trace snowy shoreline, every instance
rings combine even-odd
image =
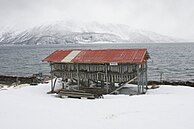
[[[38,79],[35,77],[31,76],[27,77],[17,76],[12,76],[0,75],[0,88],[2,84],[3,85],[10,87],[8,86],[12,86],[16,84],[16,80],[19,81],[19,84],[25,84],[36,83],[40,82],[39,79]],[[149,80],[148,83],[148,85],[171,85],[175,86],[180,85],[185,86],[194,87],[194,81],[189,81],[173,80],[163,80],[160,82],[161,81],[157,81]],[[44,78],[47,78],[48,81],[48,78],[51,78],[47,75],[46,74]]]

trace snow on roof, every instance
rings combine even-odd
[[[148,59],[147,54],[147,49],[143,48],[145,49],[113,49],[95,50],[57,50],[44,59],[43,60],[43,61],[52,62],[56,62],[73,63],[110,63],[114,62],[119,63],[143,63]]]

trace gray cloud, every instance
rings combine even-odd
[[[11,26],[16,26],[19,28],[26,28],[34,26],[38,24],[51,23],[62,20],[68,20],[70,19],[78,21],[95,21],[105,23],[113,23],[126,24],[132,27],[141,29],[150,30],[158,33],[180,38],[188,39],[189,40],[194,41],[194,24],[194,1],[192,0],[8,0],[0,0],[0,27]]]

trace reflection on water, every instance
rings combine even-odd
[[[166,80],[190,80],[194,79],[194,44],[190,43],[174,44],[170,44],[164,43],[166,44],[92,44],[76,45],[78,44],[70,45],[50,45],[44,46],[46,45],[40,46],[41,45],[35,46],[0,46],[0,75],[10,75],[29,76],[35,73],[42,72],[45,74],[49,74],[50,68],[48,63],[40,61],[45,57],[54,51],[58,49],[95,49],[118,48],[147,48],[151,58],[148,62],[149,71],[148,72],[149,80],[159,80],[160,72],[163,72],[163,78]]]

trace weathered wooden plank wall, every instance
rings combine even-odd
[[[79,75],[79,78],[82,79],[87,79],[99,81],[107,81],[113,83],[118,83],[125,82],[133,78],[137,75],[137,69],[136,71],[137,65],[135,64],[130,64],[126,63],[124,64],[120,64],[112,66],[108,64],[78,64],[79,67],[76,66],[78,65],[76,64],[70,64],[60,63],[51,64],[53,68],[51,72],[56,76],[58,77],[62,77],[63,79],[70,78],[77,78],[77,75]],[[106,74],[106,69],[107,71],[107,75]],[[78,69],[78,71],[77,72],[77,67]],[[107,77],[106,79],[106,75]]]
[[[100,83],[104,86],[105,82],[109,82],[110,84],[114,85],[114,83],[124,83],[136,77],[137,77],[138,92],[139,94],[144,93],[147,86],[147,62],[143,63],[145,64],[138,64],[122,63],[115,65],[110,65],[109,63],[101,64],[87,64],[65,63],[51,63],[51,74],[52,76],[56,76],[58,78],[62,78],[63,80],[72,79],[76,79],[77,81],[78,87],[80,84],[84,84],[85,86],[89,86],[91,81],[95,82]]]

